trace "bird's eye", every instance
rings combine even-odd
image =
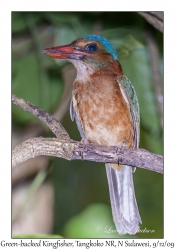
[[[97,45],[95,43],[91,43],[91,44],[86,45],[85,49],[90,52],[94,52],[97,51]]]

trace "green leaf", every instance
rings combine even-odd
[[[27,27],[26,23],[24,21],[22,12],[12,12],[12,29],[13,33],[25,30]]]
[[[30,15],[30,12],[12,12],[12,32],[15,33],[25,31],[27,29],[27,25],[25,21],[25,15]],[[41,18],[40,13],[34,12],[33,11],[32,16],[34,22],[38,22]]]
[[[47,71],[43,71],[40,66],[37,59],[36,54],[32,53],[20,59],[13,59],[13,76],[12,93],[20,97],[49,112],[59,101],[63,90],[63,82],[61,77],[48,77]],[[22,123],[26,123],[34,121],[39,121],[34,116],[13,105],[12,108],[13,118],[15,122]],[[42,78],[41,76],[42,73]]]
[[[121,238],[126,237],[117,234],[111,215],[111,211],[110,207],[104,204],[98,204],[94,204],[90,205],[81,213],[76,216],[75,216],[68,221],[64,228],[64,233],[65,237],[72,238]]]

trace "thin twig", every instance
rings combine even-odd
[[[158,107],[161,118],[161,124],[163,128],[163,96],[161,84],[160,70],[159,61],[159,54],[157,46],[154,35],[151,32],[147,31],[145,33],[149,52],[151,68],[152,72],[154,88]]]
[[[164,17],[163,15],[163,11],[159,11],[157,12],[137,12],[141,15],[152,25],[157,29],[162,32],[163,32],[163,21]]]
[[[45,123],[51,130],[56,136],[58,138],[65,140],[70,140],[70,138],[68,134],[62,125],[56,118],[49,114],[45,111],[32,104],[31,103],[20,98],[13,94],[12,97],[12,103],[16,105],[26,111],[32,114]]]

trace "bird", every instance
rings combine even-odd
[[[101,36],[93,35],[87,35],[78,38],[69,44],[45,49],[41,52],[48,56],[59,59],[64,59],[72,63],[77,70],[77,74],[73,84],[72,99],[70,105],[70,114],[72,121],[75,120],[82,139],[89,143],[93,143],[98,145],[111,146],[117,146],[121,149],[125,147],[129,149],[135,149],[139,147],[140,129],[140,115],[138,99],[135,90],[130,81],[123,73],[122,67],[118,59],[118,55],[114,47],[109,40]],[[106,171],[109,189],[109,193],[113,219],[117,232],[121,235],[128,234],[133,235],[139,232],[142,223],[137,204],[135,195],[133,179],[133,173],[137,167],[128,166],[115,163],[106,163]]]

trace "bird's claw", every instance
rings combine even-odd
[[[119,153],[118,162],[117,163],[120,168],[121,163],[120,165],[119,162],[121,162],[122,157],[119,155],[123,155],[124,151],[124,150],[126,147],[126,141],[123,141],[118,147],[117,153]]]
[[[118,147],[117,154],[118,152],[121,156],[124,152],[125,147],[126,149],[126,141],[123,141]]]
[[[81,153],[81,157],[83,161],[84,159],[84,150],[86,146],[87,145],[91,143],[92,143],[92,141],[88,139],[82,139],[81,142],[83,145],[83,149]]]
[[[86,145],[90,143],[92,143],[92,141],[88,139],[82,139],[81,142],[82,143]]]

